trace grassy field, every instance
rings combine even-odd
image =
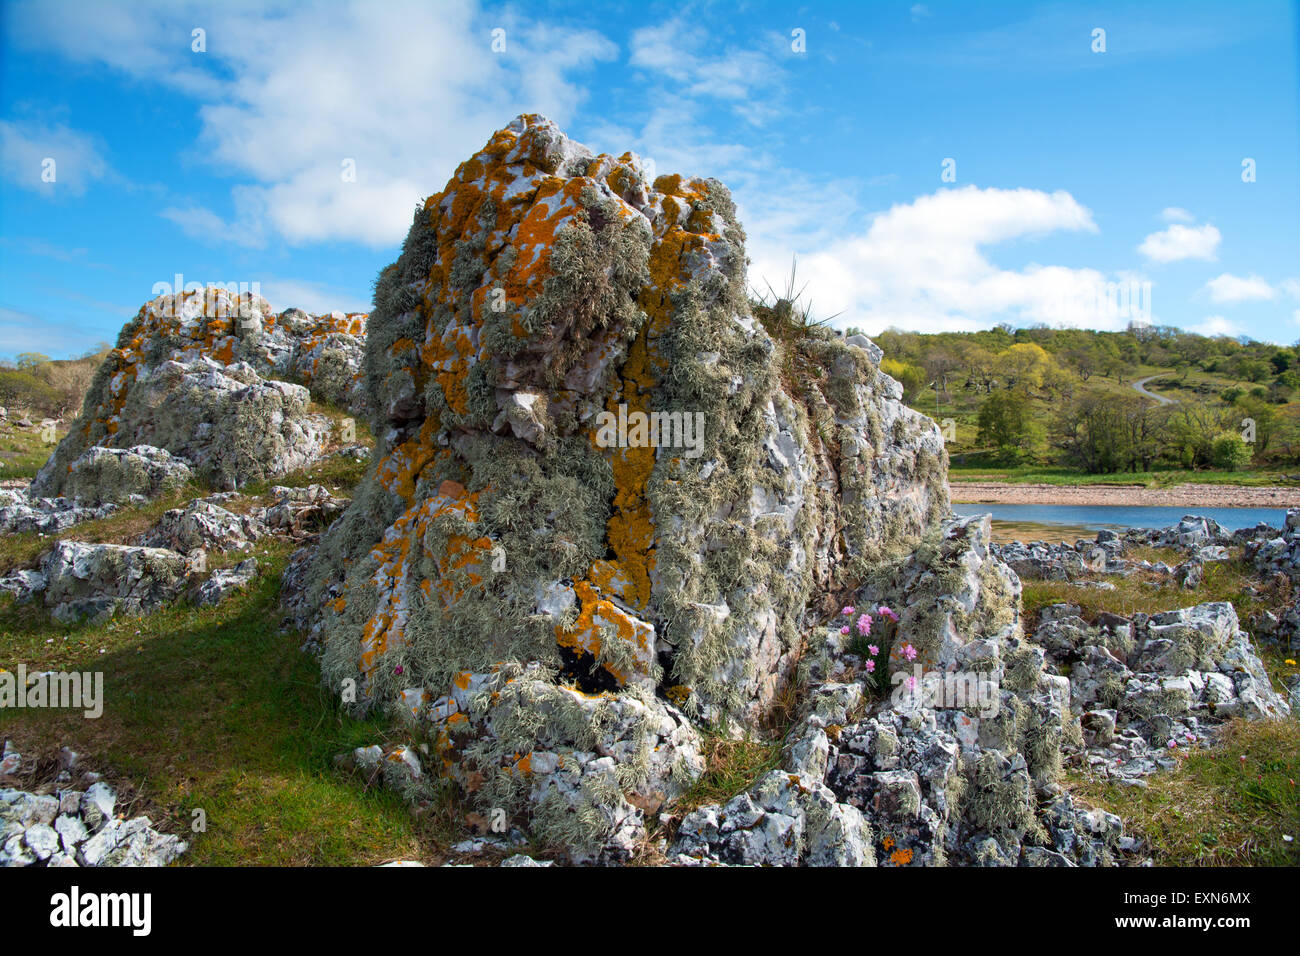
[[[79,627],[60,627],[33,608],[0,602],[0,641],[10,662],[23,661],[29,669],[104,672],[104,715],[92,721],[73,711],[0,711],[0,733],[24,754],[52,755],[64,744],[90,756],[90,766],[108,770],[111,780],[127,780],[136,812],[148,813],[172,832],[188,833],[195,809],[204,810],[208,827],[181,862],[193,865],[356,865],[402,858],[437,862],[439,853],[431,832],[442,819],[415,820],[397,796],[341,774],[332,767],[333,754],[384,739],[383,722],[348,719],[321,693],[315,660],[299,650],[303,635],[280,630],[279,584],[290,546],[276,542],[256,551],[264,571],[254,587],[214,608],[201,609],[181,603],[145,617]]]
[[[1121,815],[1128,829],[1142,837],[1157,850],[1156,864],[1172,866],[1300,866],[1300,795],[1296,782],[1300,777],[1300,736],[1294,719],[1254,722],[1238,721],[1226,726],[1214,748],[1179,751],[1179,767],[1149,779],[1146,788],[1122,787],[1080,775],[1071,777],[1071,790],[1085,800]]]
[[[49,440],[51,432],[41,427],[40,421],[34,420],[32,427],[19,427],[11,421],[0,421],[0,480],[31,479],[48,459],[58,441],[66,434],[66,423],[59,422],[52,431],[54,441]]]

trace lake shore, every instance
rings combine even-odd
[[[1156,488],[1134,485],[1065,485],[951,481],[950,490],[952,503],[977,504],[1030,504],[1034,505],[1222,507],[1273,508],[1300,507],[1300,487],[1246,487],[1229,485],[1185,484]]]

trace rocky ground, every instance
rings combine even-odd
[[[1157,790],[1253,727],[1295,735],[1296,669],[1284,656],[1300,631],[1300,510],[1281,528],[1231,533],[1192,515],[1174,528],[1061,543],[994,543],[988,519],[950,516],[943,444],[935,423],[905,406],[873,343],[809,325],[792,302],[751,303],[744,292],[744,237],[723,184],[673,175],[647,181],[638,157],[594,155],[542,117],[524,115],[499,132],[417,211],[400,259],[381,273],[372,315],[314,317],[219,293],[155,299],[124,329],[72,427],[30,486],[0,492],[0,646],[34,671],[108,670],[103,723],[25,712],[0,713],[7,745],[0,794],[4,860],[25,865],[197,862],[425,862],[452,865],[1141,865],[1172,852],[1145,817],[1124,818],[1118,793]],[[70,766],[40,775],[65,745],[144,772],[161,819],[118,820]],[[1292,827],[1284,791],[1250,825]],[[626,426],[649,413],[665,417],[653,443]],[[199,808],[222,826],[176,837]],[[1260,832],[1253,853],[1271,861],[1283,834]],[[703,432],[681,431],[698,411]]]

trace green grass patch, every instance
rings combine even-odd
[[[104,714],[97,720],[85,720],[79,712],[16,710],[0,711],[0,737],[14,740],[21,753],[50,754],[64,744],[90,756],[93,765],[137,784],[144,811],[193,841],[183,863],[195,865],[357,865],[406,857],[436,863],[455,828],[455,816],[440,809],[417,820],[397,796],[341,774],[331,764],[334,754],[384,739],[387,727],[382,721],[347,718],[321,690],[316,662],[300,650],[301,633],[280,631],[279,581],[292,544],[272,540],[255,551],[263,572],[252,587],[213,608],[199,608],[182,601],[143,618],[123,618],[99,625],[64,626],[50,620],[39,608],[0,601],[0,666],[104,673]],[[206,813],[208,832],[190,836],[192,813],[199,808]]]
[[[31,479],[47,461],[57,443],[68,431],[61,421],[55,428],[53,442],[47,440],[39,419],[32,419],[34,425],[24,428],[18,427],[11,422],[0,422],[0,480],[13,479]]]
[[[1300,810],[1300,795],[1296,782],[1300,777],[1300,722],[1288,719],[1253,722],[1238,721],[1225,726],[1215,747],[1187,751],[1176,769],[1149,777],[1147,788],[1125,787],[1079,775],[1069,778],[1070,789],[1085,800],[1122,816],[1128,828],[1149,842],[1156,865],[1185,866],[1300,866]]]

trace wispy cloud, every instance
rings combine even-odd
[[[48,123],[33,119],[15,121],[0,120],[0,164],[5,179],[23,188],[51,198],[82,195],[96,182],[105,178],[111,170],[94,137],[58,123]]]
[[[536,109],[564,124],[588,93],[572,76],[617,55],[617,47],[597,31],[537,22],[509,12],[488,20],[469,0],[430,4],[407,2],[385,4],[382,17],[371,4],[275,5],[273,11],[239,3],[218,7],[192,2],[160,5],[142,17],[137,5],[120,3],[74,4],[42,0],[14,5],[13,18],[29,44],[52,49],[76,63],[104,65],[142,82],[170,87],[198,100],[202,132],[191,157],[246,181],[230,190],[234,216],[228,221],[198,201],[173,202],[162,214],[190,234],[253,246],[275,234],[292,243],[342,239],[378,246],[394,244],[405,235],[415,203],[446,181],[462,159],[481,146],[506,117]],[[198,25],[208,31],[207,53],[196,53],[176,40]],[[504,29],[504,46],[493,49],[494,28]]]

